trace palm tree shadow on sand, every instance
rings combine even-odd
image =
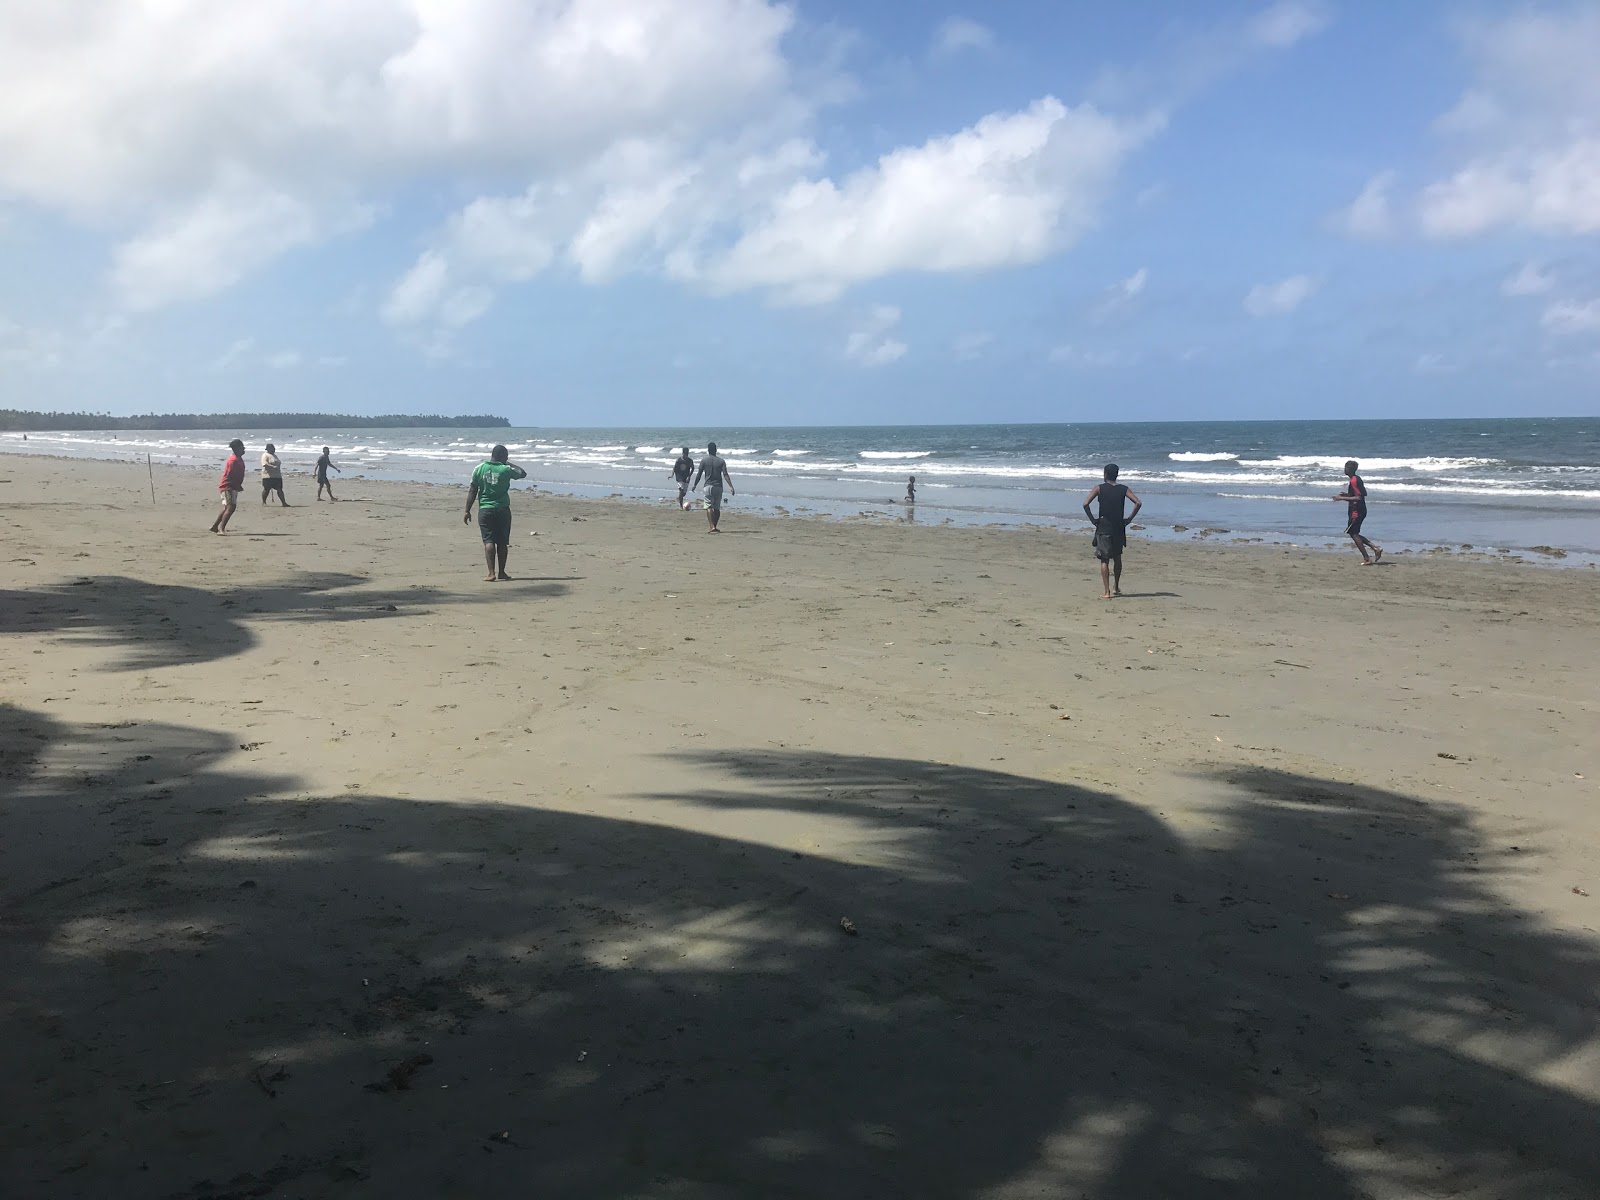
[[[1551,931],[1492,895],[1493,863],[1461,814],[1393,793],[1244,767],[1206,783],[1231,797],[1199,839],[1108,793],[1015,775],[900,759],[797,752],[693,755],[724,786],[638,801],[818,814],[852,820],[882,848],[866,865],[651,824],[496,804],[357,795],[279,799],[296,781],[223,770],[226,738],[177,726],[85,730],[12,708],[5,715],[5,914],[11,935],[7,1043],[20,1065],[0,1076],[0,1103],[23,1118],[0,1143],[1,1182],[16,1195],[166,1197],[271,1195],[749,1197],[1342,1197],[1459,1194],[1535,1199],[1596,1194],[1595,1104],[1536,1076],[1593,1037],[1595,946]]]

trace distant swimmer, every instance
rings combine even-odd
[[[1372,565],[1381,560],[1383,550],[1360,532],[1367,515],[1367,488],[1358,473],[1359,463],[1353,459],[1344,463],[1344,472],[1347,477],[1346,490],[1334,496],[1334,500],[1347,502],[1348,509],[1346,533],[1352,540],[1362,557],[1363,565]],[[1373,552],[1369,558],[1368,549]]]
[[[736,495],[725,461],[718,455],[716,444],[712,441],[707,448],[708,453],[699,463],[694,479],[693,487],[697,490],[702,479],[706,484],[706,499],[708,522],[708,532],[717,534],[725,482],[729,495]]]
[[[905,503],[913,506],[916,502],[916,478],[913,474],[908,480],[905,497]]]
[[[229,443],[232,453],[225,463],[223,473],[218,485],[221,503],[220,511],[209,530],[214,533],[225,534],[230,519],[236,510],[238,497],[243,489],[246,468],[243,457],[246,447],[241,440],[235,439]]]
[[[681,510],[687,507],[687,495],[691,479],[695,472],[695,464],[688,447],[683,447],[682,452],[673,465],[672,474],[678,484],[678,500]]]
[[[463,523],[470,523],[474,499],[478,504],[478,517],[487,570],[485,581],[509,580],[506,570],[511,528],[510,489],[513,481],[526,478],[526,471],[508,461],[508,451],[505,445],[495,445],[490,460],[476,467],[471,480]]]
[[[333,502],[337,499],[332,490],[328,475],[329,468],[338,473],[342,473],[341,469],[331,462],[330,447],[323,446],[321,456],[316,460],[315,472],[318,489],[316,499],[320,502],[323,498],[322,493],[325,488],[329,500]]]
[[[261,495],[262,505],[266,504],[270,495],[275,492],[281,506],[288,507],[284,494],[281,463],[275,452],[275,446],[271,443],[267,443],[260,462],[262,491]]]
[[[1096,533],[1094,541],[1095,555],[1099,561],[1103,590],[1102,598],[1107,600],[1121,595],[1122,553],[1126,543],[1126,527],[1135,518],[1142,507],[1142,502],[1128,487],[1116,482],[1120,468],[1115,464],[1107,464],[1104,469],[1104,482],[1090,491],[1083,505],[1084,514],[1095,524]],[[1131,499],[1134,506],[1131,513],[1125,513],[1125,503]],[[1098,499],[1098,516],[1091,511],[1090,505]]]

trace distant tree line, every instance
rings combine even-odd
[[[433,415],[401,415],[359,416],[318,413],[161,414],[123,417],[89,413],[36,412],[0,409],[0,431],[119,430],[261,430],[442,427],[453,428],[509,427],[508,418],[486,415],[451,416]]]

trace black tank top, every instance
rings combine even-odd
[[[1110,517],[1113,522],[1120,524],[1125,518],[1125,506],[1127,486],[1116,483],[1102,483],[1099,488],[1098,498],[1099,502],[1099,516],[1103,518]]]

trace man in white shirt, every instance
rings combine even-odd
[[[275,452],[275,446],[268,442],[261,457],[260,466],[262,490],[262,504],[265,505],[270,495],[275,492],[282,507],[289,507],[284,496],[281,463]]]

